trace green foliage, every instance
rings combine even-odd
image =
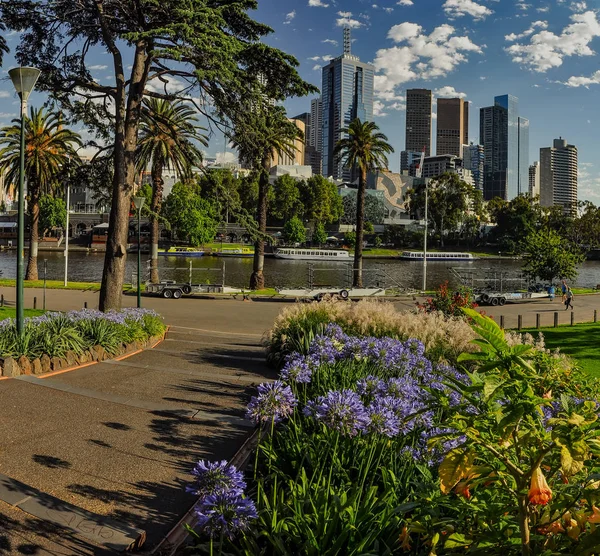
[[[344,244],[351,248],[353,248],[356,246],[357,236],[356,232],[352,231],[351,231],[344,233]]]
[[[39,203],[40,215],[39,225],[42,232],[42,236],[46,236],[53,228],[64,228],[66,225],[66,206],[65,201],[61,198],[54,197],[50,195],[43,195],[40,199]]]
[[[284,237],[287,242],[292,244],[297,243],[304,243],[306,240],[306,230],[302,221],[296,216],[287,221],[284,226],[283,231]]]
[[[523,272],[533,280],[538,279],[550,282],[557,278],[565,278],[572,281],[576,278],[578,265],[584,260],[584,256],[580,249],[554,231],[546,230],[531,231],[526,237],[522,244],[524,252],[523,257]]]
[[[140,196],[144,198],[144,204],[142,208],[142,215],[147,216],[150,212],[152,204],[153,190],[152,185],[148,183],[144,183],[138,190],[136,193],[136,196]]]
[[[278,219],[285,220],[295,217],[302,216],[304,209],[301,198],[301,190],[303,184],[291,176],[286,174],[278,177],[273,184],[273,194],[270,203],[270,212],[272,216]]]
[[[313,243],[319,245],[323,245],[327,240],[327,233],[324,226],[321,222],[316,222],[312,238]]]
[[[382,198],[367,192],[365,198],[365,202],[364,217],[366,221],[376,224],[383,224],[385,216],[385,206]],[[341,219],[341,223],[349,225],[356,225],[357,207],[357,190],[352,190],[347,193],[341,198],[342,202],[343,213]]]
[[[487,206],[492,222],[497,223],[492,233],[492,240],[497,242],[502,251],[519,254],[523,252],[524,248],[521,242],[529,233],[538,229],[542,226],[542,211],[537,200],[525,195],[520,195],[508,202],[498,198],[489,201]]]
[[[343,213],[342,199],[338,191],[337,185],[331,181],[320,175],[316,175],[302,182],[301,195],[301,199],[304,206],[304,217],[310,221],[324,224],[337,222],[341,217]]]
[[[374,242],[375,247],[377,248],[381,246],[383,242],[381,236],[378,235],[375,239]]]
[[[406,226],[400,225],[391,225],[385,226],[384,233],[384,242],[387,244],[391,244],[397,248],[407,247],[413,244],[414,238],[414,234]]]
[[[215,206],[200,196],[200,190],[196,184],[188,184],[176,183],[163,204],[163,215],[174,230],[178,239],[188,241],[193,245],[199,245],[212,241],[215,237],[218,225],[218,215]]]
[[[425,312],[442,312],[445,316],[460,317],[463,315],[463,309],[467,308],[471,309],[477,307],[477,305],[474,300],[474,295],[471,289],[461,285],[450,292],[448,281],[446,281],[437,288],[434,296],[426,299],[423,304],[418,305],[419,309]]]
[[[373,234],[375,230],[374,231],[374,226],[370,221],[366,221],[364,225],[363,229],[366,234]]]

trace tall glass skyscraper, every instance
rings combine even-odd
[[[350,41],[345,37],[345,51],[343,55],[334,59],[322,69],[322,170],[324,176],[351,182],[355,178],[351,169],[345,168],[334,159],[333,153],[336,143],[345,136],[339,131],[343,128],[347,128],[352,120],[359,118],[363,121],[373,121],[373,94],[375,69],[373,65],[361,62],[358,57],[351,55],[349,47]]]
[[[480,141],[484,148],[484,198],[488,200],[497,197],[510,200],[522,193],[528,193],[529,175],[529,121],[519,116],[518,103],[518,98],[510,95],[495,96],[494,106],[481,108],[480,113]]]

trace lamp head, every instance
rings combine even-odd
[[[141,196],[135,196],[134,198],[133,196],[133,201],[135,208],[139,211],[141,210],[145,202],[145,198]]]
[[[8,72],[16,91],[23,101],[26,101],[33,90],[41,72],[37,68],[31,67],[18,67],[12,69]]]

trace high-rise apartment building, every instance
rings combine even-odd
[[[459,157],[463,157],[462,146],[468,144],[469,108],[469,103],[460,98],[437,98],[437,122],[436,145],[436,155],[450,154]]]
[[[425,156],[430,156],[431,152],[432,120],[432,91],[425,89],[408,89],[406,96],[406,128],[405,151],[421,153],[425,148]]]
[[[312,126],[310,135],[308,139],[308,144],[316,149],[320,154],[322,151],[322,102],[321,98],[316,98],[311,101],[311,120]]]
[[[354,181],[353,169],[343,167],[342,163],[334,158],[333,152],[338,141],[345,136],[340,130],[348,127],[351,121],[357,118],[363,121],[373,121],[373,94],[375,69],[373,65],[361,62],[359,58],[351,54],[350,31],[347,27],[344,31],[344,54],[330,61],[322,70],[322,152],[322,173],[326,176],[350,182]]]
[[[484,148],[484,198],[488,200],[497,197],[507,200],[511,200],[520,194],[528,192],[529,174],[529,120],[519,116],[518,99],[511,95],[496,96],[494,106],[480,108],[480,141]]]
[[[577,148],[573,145],[568,145],[566,140],[561,138],[553,140],[553,147],[549,147],[540,149],[540,205],[545,206],[562,206],[565,213],[574,214],[577,209],[578,191],[578,155]]]
[[[535,161],[529,168],[529,197],[533,198],[540,195],[540,165],[539,161]]]
[[[484,153],[484,147],[481,145],[471,143],[462,145],[463,155],[463,167],[471,171],[473,179],[473,186],[483,192],[485,154]]]

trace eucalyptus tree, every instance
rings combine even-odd
[[[180,177],[191,174],[192,167],[200,165],[203,157],[198,145],[208,146],[207,137],[201,133],[205,129],[199,126],[196,112],[189,103],[180,100],[172,101],[154,98],[144,98],[138,141],[137,160],[138,172],[151,167],[152,191],[152,198],[149,208],[149,213],[151,224],[151,281],[156,284],[159,280],[158,267],[159,220],[163,194],[163,171],[170,168]]]
[[[40,198],[43,194],[52,193],[58,177],[66,166],[71,166],[79,159],[75,147],[82,144],[80,135],[63,126],[63,122],[59,113],[46,111],[42,108],[38,109],[31,107],[29,117],[25,118],[25,174],[27,181],[28,209],[30,220],[30,236],[29,255],[26,276],[27,280],[38,280],[37,260],[39,236]],[[18,183],[20,170],[20,143],[21,119],[13,119],[13,125],[0,129],[0,173],[6,172],[5,184]]]
[[[362,287],[362,256],[364,232],[364,220],[367,172],[388,167],[387,154],[393,153],[393,148],[389,145],[387,137],[379,131],[378,126],[372,122],[363,122],[357,118],[352,121],[347,129],[342,129],[341,133],[347,136],[338,141],[334,150],[334,157],[342,162],[345,167],[358,170],[357,212],[356,223],[356,243],[354,253],[353,287]]]
[[[295,68],[298,64],[296,59],[266,44],[263,38],[273,30],[253,20],[248,12],[257,8],[257,0],[52,0],[1,0],[0,19],[7,28],[21,33],[16,55],[19,64],[38,67],[42,72],[36,88],[47,92],[74,119],[81,120],[112,152],[114,169],[108,237],[100,297],[100,309],[105,310],[120,307],[124,278],[130,202],[136,175],[135,156],[144,96],[172,100],[184,99],[194,103],[198,110],[216,121],[234,120],[246,108],[248,99],[266,97],[281,101],[289,96],[302,96],[317,90],[300,78]],[[91,66],[98,64],[98,54],[105,54],[110,76],[101,80]]]
[[[271,106],[264,102],[252,104],[234,123],[234,131],[230,138],[231,144],[238,150],[239,158],[251,166],[258,178],[258,194],[256,211],[258,224],[258,235],[255,240],[255,248],[253,270],[250,280],[250,288],[255,290],[264,288],[264,261],[267,215],[267,208],[269,192],[269,171],[276,154],[280,157],[284,156],[293,157],[295,152],[295,142],[301,135],[299,128],[285,116],[285,110],[279,106]]]

